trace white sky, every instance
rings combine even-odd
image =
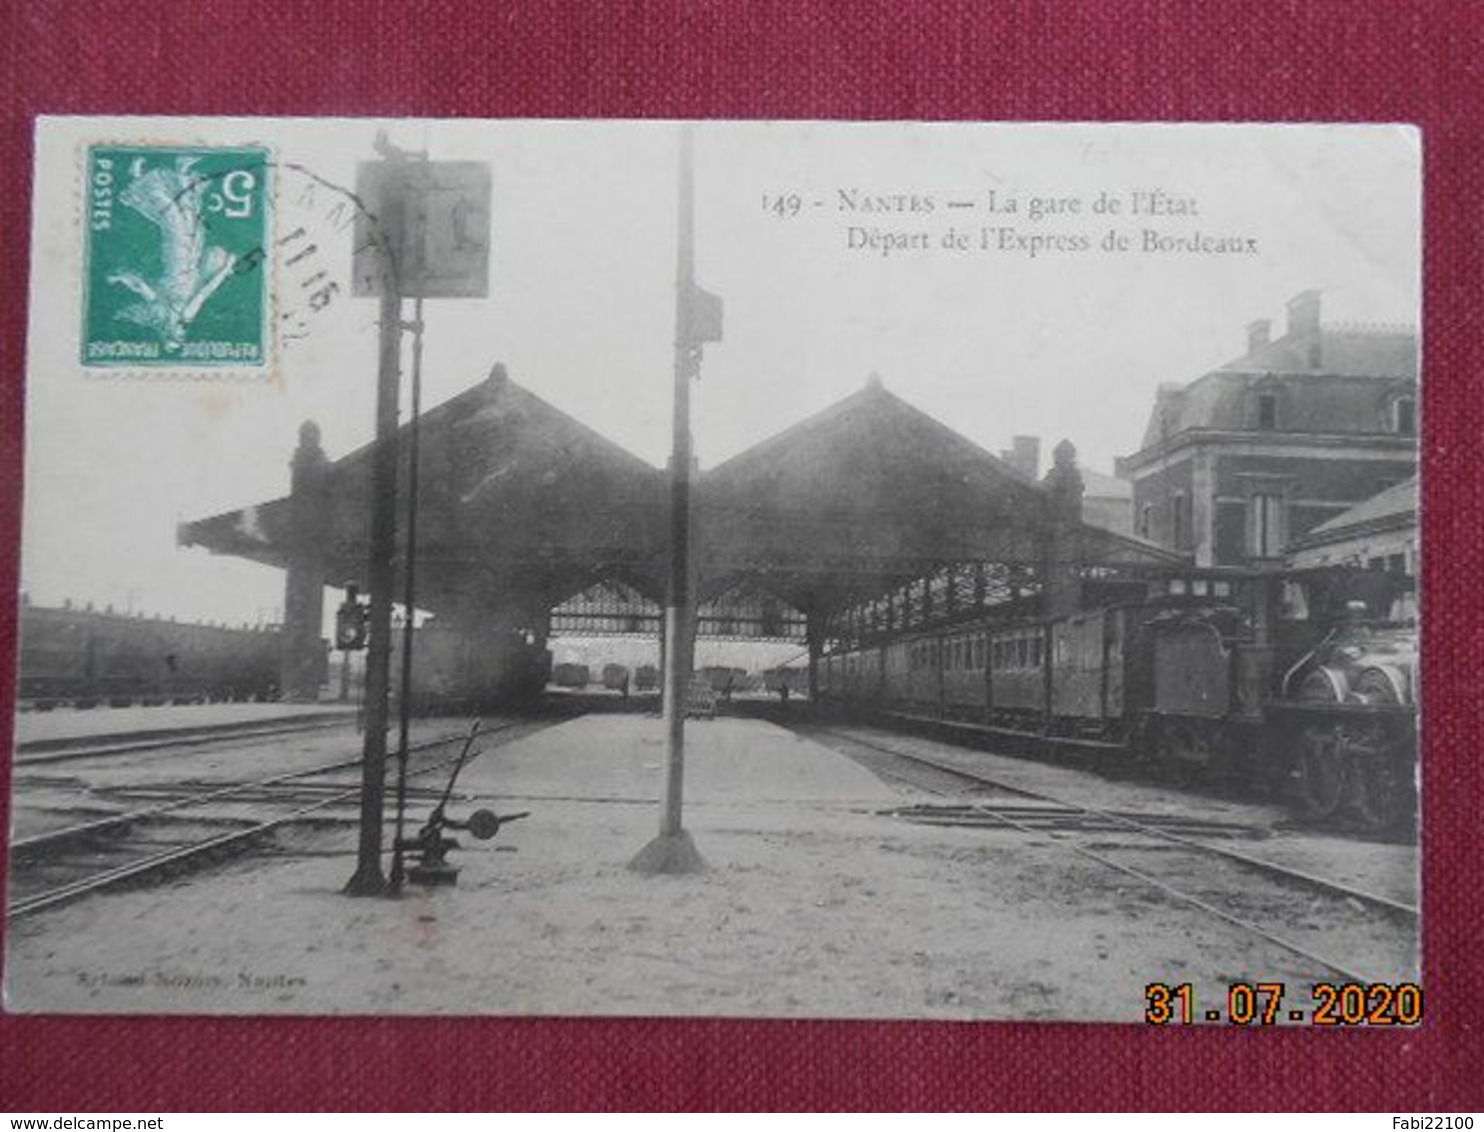
[[[1158,383],[1187,380],[1243,352],[1248,321],[1270,317],[1281,334],[1286,299],[1306,288],[1322,289],[1325,321],[1419,322],[1419,137],[1400,127],[1235,127],[718,123],[697,130],[697,279],[725,301],[725,341],[709,348],[692,408],[700,462],[709,467],[854,391],[876,370],[889,389],[995,452],[1019,433],[1074,440],[1085,466],[1108,472],[1114,456],[1135,450]],[[283,494],[299,421],[317,419],[332,459],[367,441],[373,431],[377,303],[341,294],[279,358],[272,382],[126,380],[79,366],[84,148],[89,142],[262,143],[332,182],[350,186],[378,128],[435,159],[488,160],[493,182],[491,297],[426,304],[425,405],[458,394],[503,360],[513,379],[658,466],[669,448],[675,254],[676,128],[669,123],[389,122],[365,120],[45,119],[38,127],[22,587],[44,605],[71,598],[187,617],[250,622],[282,606],[279,572],[174,546],[174,524]],[[1123,229],[1256,236],[1260,255],[1230,256],[906,252],[886,257],[846,248],[847,224],[930,234],[1002,221],[1026,232],[1086,232],[1095,242],[1112,223]],[[279,173],[276,231],[303,224],[315,233],[333,276],[348,279],[350,238],[325,220],[334,194],[305,199],[301,176]],[[1107,220],[1085,214],[1093,196],[1153,188],[1199,201],[1199,217]],[[1082,197],[1084,215],[1069,219],[989,218],[982,205],[991,188],[1000,195]],[[839,189],[932,196],[934,214],[843,217],[835,208]],[[803,216],[782,221],[762,210],[763,194],[802,193]],[[946,199],[977,199],[981,208],[947,213]],[[276,288],[286,294],[295,282],[279,263]]]

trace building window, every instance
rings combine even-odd
[[[1284,497],[1277,494],[1254,494],[1251,500],[1251,516],[1249,530],[1251,541],[1249,553],[1254,557],[1269,558],[1280,556],[1284,543]]]
[[[1400,435],[1412,436],[1416,434],[1416,404],[1415,399],[1406,397],[1396,399],[1393,403],[1393,423],[1394,431]]]
[[[1278,426],[1278,397],[1275,393],[1258,394],[1257,402],[1258,410],[1258,428],[1262,430],[1275,430]]]
[[[1147,539],[1150,537],[1153,507],[1151,503],[1144,503],[1141,507],[1139,515],[1139,527],[1138,532],[1141,537]]]
[[[1171,528],[1172,536],[1170,545],[1176,549],[1187,549],[1190,544],[1190,499],[1182,492],[1177,492],[1171,496]]]

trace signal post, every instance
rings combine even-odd
[[[356,201],[360,207],[354,228],[353,295],[380,299],[376,443],[371,472],[371,523],[367,580],[370,592],[365,683],[365,724],[357,869],[344,890],[351,895],[394,894],[401,880],[400,858],[395,862],[392,885],[382,871],[393,595],[396,567],[398,434],[403,298],[415,298],[419,317],[413,326],[415,370],[421,357],[423,298],[487,297],[491,174],[486,163],[433,161],[395,149],[381,136],[376,145],[384,160],[364,163],[358,169]],[[405,642],[399,738],[399,804],[405,796],[410,700],[411,632]],[[414,613],[413,571],[415,504],[408,511],[405,614],[410,626]],[[416,463],[409,468],[410,499],[416,500]],[[416,455],[417,397],[415,390],[411,450]]]

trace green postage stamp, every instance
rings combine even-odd
[[[238,367],[262,366],[267,361],[267,282],[264,266],[268,244],[268,151],[263,148],[120,145],[98,145],[88,149],[86,199],[87,256],[84,269],[82,359],[85,366]]]

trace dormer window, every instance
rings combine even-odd
[[[1257,427],[1261,430],[1276,430],[1278,426],[1278,397],[1276,393],[1262,393],[1257,396]]]
[[[1392,423],[1393,429],[1397,434],[1405,436],[1416,436],[1416,402],[1414,398],[1408,397],[1399,397],[1393,401]]]
[[[1285,427],[1289,392],[1283,380],[1274,374],[1264,374],[1251,384],[1246,392],[1245,411],[1246,428],[1256,431],[1277,431]]]

